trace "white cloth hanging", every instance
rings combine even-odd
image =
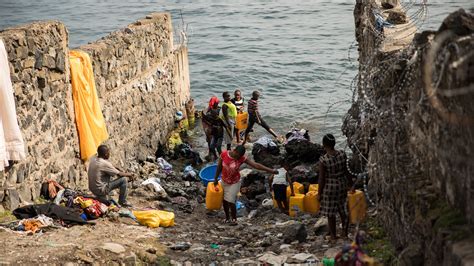
[[[9,63],[5,46],[2,39],[0,39],[0,171],[3,171],[8,165],[9,160],[17,161],[22,160],[26,157],[25,152],[25,148],[22,135],[18,124],[16,112],[15,102],[11,80],[10,75]]]

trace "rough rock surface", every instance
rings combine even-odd
[[[450,245],[454,235],[468,236],[472,234],[467,224],[474,221],[474,193],[472,189],[474,179],[472,159],[468,155],[474,153],[474,94],[467,88],[473,84],[474,63],[471,54],[474,47],[473,34],[474,15],[463,10],[451,14],[443,23],[438,32],[423,32],[408,41],[401,31],[374,32],[372,10],[378,7],[375,1],[358,1],[354,12],[356,23],[356,37],[359,44],[359,72],[356,99],[346,117],[343,129],[352,150],[364,164],[369,176],[369,194],[379,209],[379,219],[402,254],[407,254],[402,258],[409,266],[421,262],[426,265],[437,264],[445,257],[454,257],[446,247]]]

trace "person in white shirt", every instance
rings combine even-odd
[[[270,187],[270,191],[274,193],[274,198],[277,203],[280,210],[284,213],[289,214],[289,206],[286,191],[289,183],[291,191],[291,196],[294,196],[294,192],[293,185],[291,181],[291,178],[287,172],[289,168],[287,161],[282,164],[282,168],[278,169],[278,174],[273,174],[275,175],[270,176],[269,181]]]

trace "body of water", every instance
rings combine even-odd
[[[70,46],[75,47],[93,41],[152,12],[169,10],[173,17],[173,25],[177,31],[186,28],[189,41],[189,50],[192,94],[201,108],[213,94],[221,97],[222,91],[232,91],[239,87],[247,100],[254,89],[262,91],[261,112],[268,123],[282,135],[292,124],[306,128],[318,139],[325,133],[331,132],[340,137],[340,130],[342,119],[350,105],[351,96],[350,85],[357,72],[357,49],[354,36],[353,10],[355,1],[247,1],[151,1],[129,0],[125,1],[99,0],[0,0],[0,28],[33,21],[49,19],[59,20],[66,24],[70,34]],[[428,12],[425,20],[419,19],[420,1],[406,1],[406,5],[422,29],[437,29],[446,15],[460,7],[467,8],[473,7],[469,0],[428,2]],[[327,112],[330,104],[334,104],[331,110]]]

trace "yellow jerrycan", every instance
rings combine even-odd
[[[304,211],[304,199],[305,195],[301,194],[295,194],[295,196],[291,196],[289,200],[289,215],[293,217],[296,216],[297,211],[302,212]]]
[[[310,184],[309,187],[308,191],[314,191],[318,192],[319,186],[319,184]]]
[[[318,213],[320,208],[320,203],[317,198],[318,192],[316,191],[310,191],[305,195],[304,200],[304,210],[309,213],[314,214]]]
[[[214,182],[208,182],[207,188],[206,191],[206,208],[209,210],[217,210],[221,209],[223,202],[223,198],[224,194],[223,189],[221,183],[220,183],[216,186],[215,187]]]
[[[243,130],[247,128],[248,124],[248,113],[246,112],[241,112],[243,113],[238,113],[236,119],[236,128],[239,130]]]
[[[356,224],[361,222],[365,219],[367,211],[367,205],[364,193],[360,190],[356,190],[355,193],[348,193],[348,205],[350,221],[351,224]]]
[[[296,182],[293,182],[294,193],[297,194],[304,194],[304,185],[300,183]],[[291,195],[291,187],[289,186],[287,186],[287,199],[289,199]]]

